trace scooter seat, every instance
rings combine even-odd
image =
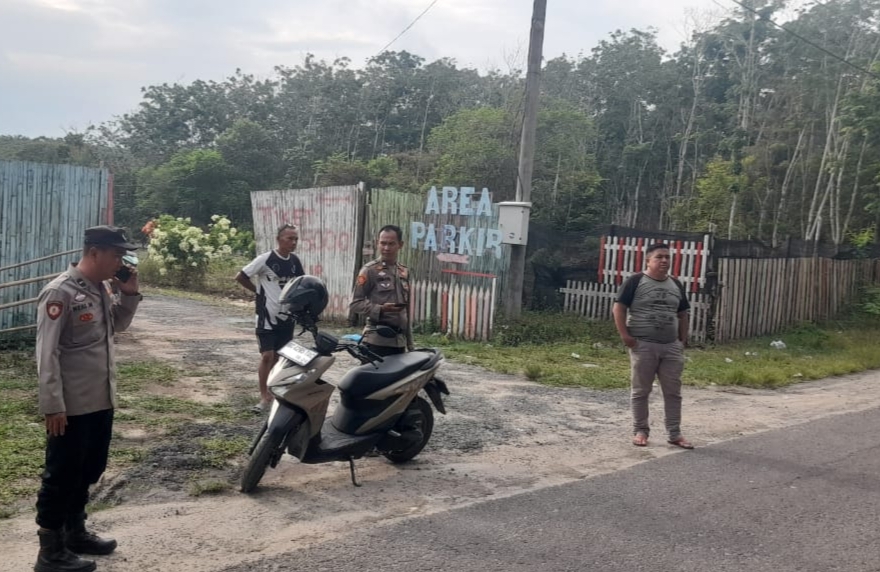
[[[354,368],[346,373],[338,384],[340,391],[351,398],[361,398],[391,385],[421,368],[433,358],[434,354],[426,352],[415,351],[384,357],[384,362],[378,362],[374,365],[367,364]]]

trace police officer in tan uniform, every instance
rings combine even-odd
[[[380,230],[377,240],[380,257],[364,266],[358,274],[350,306],[355,313],[366,316],[367,326],[364,331],[364,343],[375,353],[382,356],[400,353],[413,349],[413,342],[409,311],[410,292],[409,273],[407,268],[398,262],[398,253],[403,244],[401,228],[389,224]],[[378,325],[387,326],[397,331],[397,336],[393,338],[381,337],[373,328]]]
[[[114,344],[113,333],[125,330],[131,322],[141,299],[136,270],[127,270],[125,282],[114,276],[122,269],[122,257],[137,246],[128,242],[120,228],[99,225],[85,230],[82,258],[41,290],[38,303],[36,359],[39,379],[39,409],[45,420],[47,435],[45,467],[36,506],[40,551],[34,568],[36,572],[76,571],[85,572],[95,570],[96,562],[79,558],[76,554],[110,554],[116,547],[116,540],[101,538],[87,531],[85,525],[89,486],[97,482],[106,467],[116,398]],[[120,302],[114,305],[110,295],[111,284],[120,292]]]

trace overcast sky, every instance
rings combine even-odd
[[[226,77],[238,68],[263,78],[270,75],[274,65],[294,66],[309,52],[328,60],[347,55],[357,68],[389,42],[431,3],[427,0],[0,0],[0,134],[57,136],[111,119],[138,106],[141,86]],[[507,69],[510,61],[524,65],[533,0],[438,0],[431,10],[389,49],[411,51],[429,60],[452,56],[460,66]],[[545,58],[588,51],[615,29],[656,27],[663,47],[673,52],[685,38],[688,14],[726,15],[719,6],[735,6],[728,0],[548,0],[544,50]]]

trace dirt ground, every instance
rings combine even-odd
[[[752,433],[794,425],[830,415],[880,406],[880,373],[873,372],[803,384],[777,391],[734,388],[685,389],[683,431],[699,447],[695,452],[678,451],[664,443],[660,391],[652,397],[652,442],[646,449],[630,446],[628,396],[626,392],[543,387],[518,376],[502,375],[447,361],[440,371],[453,394],[446,398],[448,416],[436,415],[434,434],[425,451],[411,464],[394,466],[380,457],[358,460],[361,489],[351,486],[347,464],[302,465],[288,456],[264,477],[258,493],[249,496],[235,492],[191,497],[181,485],[186,459],[185,442],[157,443],[146,461],[134,469],[107,476],[97,488],[97,495],[122,501],[118,506],[96,512],[89,521],[96,531],[113,533],[121,547],[112,556],[98,557],[100,571],[170,571],[207,572],[328,541],[358,527],[373,526],[616,471],[669,454],[699,454],[700,447]],[[256,344],[246,310],[160,296],[145,298],[130,331],[118,337],[119,360],[161,359],[186,369],[213,372],[209,383],[203,375],[187,377],[172,388],[162,388],[167,394],[205,402],[230,401],[244,408],[256,398]],[[0,523],[0,570],[30,570],[37,550],[32,512]],[[258,418],[237,428],[222,427],[222,436],[252,435]],[[345,356],[334,365],[330,381],[334,381],[354,362]],[[244,458],[223,476],[232,480]],[[194,431],[212,433],[212,427],[204,425]]]

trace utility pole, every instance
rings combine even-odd
[[[530,36],[526,82],[526,93],[525,112],[521,137],[516,193],[516,202],[530,202],[535,148],[535,139],[540,89],[540,81],[546,9],[546,0],[534,0]],[[505,282],[503,295],[504,301],[504,313],[507,318],[517,318],[521,315],[522,305],[522,295],[525,269],[526,245],[511,245],[511,257],[508,278]]]

